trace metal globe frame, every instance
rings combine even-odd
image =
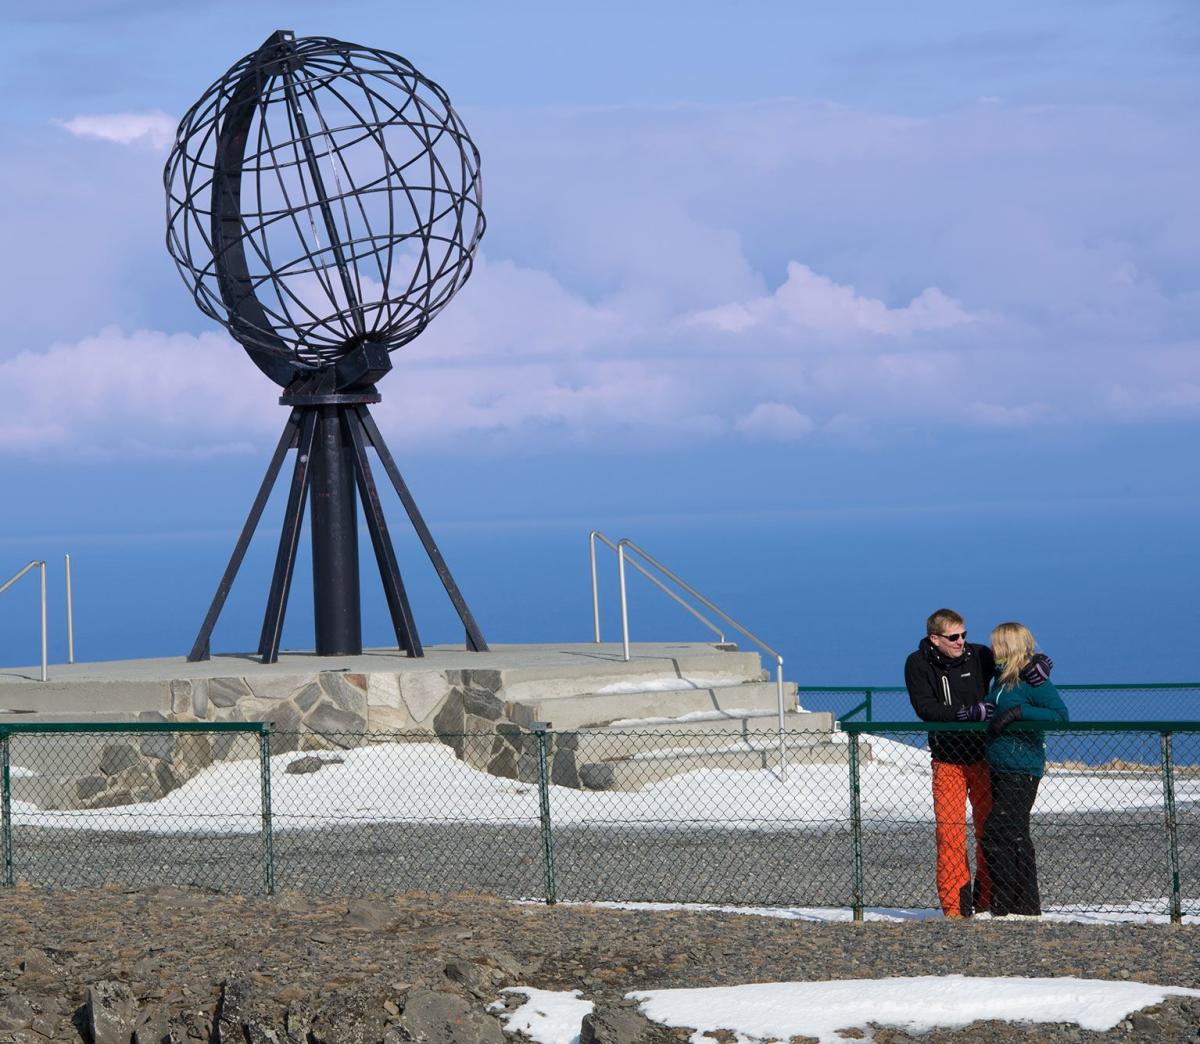
[[[292,410],[188,660],[209,659],[211,636],[287,455],[294,448],[296,457],[258,649],[263,662],[276,662],[306,504],[310,499],[316,654],[356,655],[362,652],[356,502],[361,499],[398,646],[410,656],[424,655],[367,454],[373,447],[463,624],[468,650],[488,647],[367,407],[381,400],[375,383],[391,369],[390,353],[415,338],[467,280],[485,226],[478,152],[443,89],[396,54],[325,38],[302,38],[280,29],[213,84],[183,118],[163,174],[167,197],[167,247],[201,312],[224,325],[262,371],[284,389],[279,401]]]

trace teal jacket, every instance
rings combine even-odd
[[[1041,777],[1045,770],[1045,745],[1043,732],[1021,730],[1013,723],[995,738],[989,738],[986,747],[986,759],[993,770]],[[1002,688],[997,679],[992,685],[989,700],[996,702],[996,716],[1019,704],[1022,708],[1022,722],[1065,723],[1069,721],[1069,714],[1053,683],[1046,681],[1036,688],[1020,681],[1013,689]]]

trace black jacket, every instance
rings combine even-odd
[[[994,658],[989,646],[967,643],[961,656],[951,660],[936,650],[928,638],[924,638],[905,663],[905,682],[913,708],[920,718],[927,721],[956,721],[956,708],[985,701],[995,670]],[[984,758],[984,735],[971,733],[930,733],[930,751],[934,760],[963,764],[974,762]]]

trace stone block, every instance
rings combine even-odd
[[[111,776],[140,762],[140,758],[133,744],[125,742],[106,744],[103,749],[99,763],[99,771],[106,776]]]
[[[192,684],[189,680],[176,679],[169,682],[170,702],[172,716],[176,718],[194,716]]]
[[[129,1044],[138,1017],[138,1004],[128,986],[121,982],[102,980],[88,987],[85,1002],[85,1014],[87,1025],[93,1044]]]
[[[212,737],[197,733],[184,733],[178,735],[172,761],[176,774],[183,779],[189,778],[210,765],[213,759],[212,750]]]
[[[365,691],[349,683],[346,675],[336,672],[324,672],[318,675],[318,683],[325,693],[328,702],[340,710],[350,714],[359,715],[365,724],[367,713],[367,697]]]
[[[319,685],[314,681],[303,686],[292,698],[292,702],[299,708],[302,713],[306,713],[322,700],[324,693]]]
[[[471,669],[462,671],[462,685],[483,689],[495,693],[501,689],[503,681],[501,672],[493,669]]]
[[[464,708],[466,712],[488,722],[496,722],[502,718],[504,710],[504,704],[494,693],[486,689],[471,686],[462,689]]]
[[[139,745],[139,751],[143,756],[161,759],[170,757],[174,751],[177,735],[174,733],[164,732],[162,733],[151,733],[144,736]]]
[[[611,766],[599,763],[586,763],[578,766],[578,773],[580,784],[585,788],[593,790],[611,790],[615,784],[615,773]]]
[[[243,679],[252,696],[258,699],[269,700],[283,700],[288,699],[305,686],[314,680],[312,675],[296,674],[298,675],[271,675],[250,677]]]
[[[434,718],[434,731],[440,735],[461,735],[465,729],[465,717],[463,700],[461,690],[454,689],[450,694]]]
[[[494,776],[513,779],[517,778],[517,754],[510,748],[504,747],[498,751],[494,753],[486,768],[487,772]]]
[[[578,789],[580,785],[580,781],[576,766],[575,752],[567,749],[559,749],[555,751],[551,765],[550,779],[553,784]]]
[[[321,703],[305,716],[304,723],[311,731],[319,734],[332,743],[340,747],[353,747],[366,730],[365,701],[361,713],[344,710],[326,703]]]
[[[415,986],[408,994],[404,1009],[398,1023],[401,1040],[423,1041],[429,1044],[504,1044],[505,1038],[498,1019],[454,994]]]
[[[394,674],[375,673],[367,677],[366,691],[370,708],[380,707],[400,710],[404,706],[401,696],[399,677]]]
[[[530,783],[537,783],[539,779],[539,760],[535,752],[524,752],[517,756],[517,777],[521,782]]]
[[[424,723],[450,699],[454,690],[442,672],[416,672],[403,675],[398,679],[401,699],[415,723]]]
[[[427,730],[415,730],[407,709],[388,706],[371,704],[368,708],[368,729],[372,731],[400,732],[413,731],[429,731]],[[376,737],[381,740],[387,737]]]
[[[75,787],[77,799],[88,800],[105,791],[108,787],[108,777],[97,775],[91,775],[77,779]]]
[[[244,699],[251,698],[253,694],[243,678],[214,678],[208,680],[208,690],[207,694],[209,702],[216,707],[225,708],[233,707]]]

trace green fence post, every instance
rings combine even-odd
[[[541,836],[543,849],[546,899],[547,904],[552,905],[556,903],[556,880],[549,796],[549,780],[547,746],[547,731],[550,727],[550,722],[533,722],[530,727],[536,739],[538,754],[538,776]]]
[[[866,710],[865,717],[868,722],[873,721],[873,691],[870,687],[865,690],[865,698]]]
[[[10,734],[6,731],[0,731],[0,786],[0,831],[2,837],[4,868],[4,885],[11,888],[14,884],[11,819]]]
[[[269,726],[264,726],[259,735],[261,799],[261,810],[262,824],[261,829],[264,869],[264,886],[267,895],[273,895],[275,890],[274,883],[273,830],[271,798],[270,741]]]
[[[857,732],[850,732],[849,737],[849,762],[853,864],[852,905],[852,916],[854,921],[863,921],[863,872],[859,756],[859,737]]]
[[[1168,863],[1170,875],[1169,915],[1172,923],[1181,923],[1181,900],[1177,823],[1175,803],[1172,735],[1169,731],[1160,734],[1160,741]]]

